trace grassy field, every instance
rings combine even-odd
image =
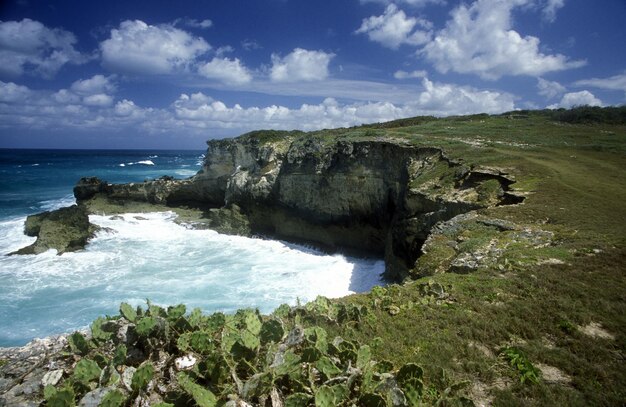
[[[402,311],[393,316],[384,310],[375,311],[378,323],[350,328],[327,326],[330,331],[368,343],[379,336],[385,344],[376,349],[376,356],[397,363],[413,361],[423,366],[432,394],[442,393],[449,384],[469,380],[464,392],[478,404],[510,406],[519,405],[624,405],[626,399],[626,227],[626,126],[603,124],[567,124],[533,113],[529,115],[439,119],[408,127],[367,130],[369,136],[403,138],[415,144],[443,147],[448,155],[466,162],[508,169],[516,178],[515,189],[529,193],[523,205],[497,207],[484,211],[486,215],[553,232],[556,240],[538,255],[513,249],[503,254],[508,266],[466,275],[443,273],[391,288],[393,301]],[[511,366],[501,351],[514,346],[536,367],[543,371],[538,382],[521,382],[519,370]],[[433,281],[445,287],[453,302],[426,301],[414,287],[426,281]],[[343,301],[369,304],[375,299],[370,294],[350,296]],[[441,383],[439,369],[447,371],[447,383]]]
[[[447,156],[468,164],[500,168],[515,176],[514,190],[527,195],[523,204],[483,209],[478,215],[515,224],[520,231],[543,231],[551,236],[549,243],[535,248],[509,242],[503,245],[496,263],[467,274],[438,272],[437,256],[423,257],[420,264],[424,277],[336,300],[334,306],[348,307],[363,306],[368,311],[353,318],[328,317],[303,308],[276,310],[288,329],[296,324],[323,327],[331,338],[337,335],[371,348],[360,348],[354,363],[364,369],[363,357],[390,361],[399,379],[407,362],[422,366],[425,375],[416,381],[423,384],[417,405],[466,405],[460,396],[468,397],[477,405],[516,406],[617,406],[626,404],[626,179],[626,137],[625,110],[582,110],[570,112],[517,112],[496,116],[480,115],[440,119],[418,118],[348,129],[320,131],[312,134],[292,133],[290,137],[365,139],[400,139],[415,145],[442,147]],[[272,386],[285,386],[286,376],[276,377],[265,358],[275,344],[257,347],[244,367],[247,375],[264,370],[272,379]],[[483,226],[462,232],[459,243],[471,251],[497,238],[493,228]],[[216,329],[196,324],[197,314],[185,320],[208,336],[207,344],[223,346],[228,335],[241,335],[223,323]],[[80,352],[107,363],[113,348],[104,348],[105,338]],[[197,403],[208,393],[184,377],[179,382]],[[212,384],[210,376],[196,371],[196,382],[227,395],[229,387]],[[172,349],[193,346],[172,338],[165,340]],[[318,392],[315,374],[308,371],[312,386],[300,391]],[[142,320],[153,323],[152,319],[164,310],[149,310]],[[313,348],[307,348],[310,363],[320,357]],[[132,309],[121,312],[128,319],[139,318]],[[80,389],[78,378],[68,379],[69,386]],[[259,329],[261,323],[248,315]],[[308,345],[319,345],[314,338]]]

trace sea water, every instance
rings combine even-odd
[[[147,299],[162,305],[186,304],[188,308],[198,307],[207,312],[234,312],[237,308],[252,307],[268,313],[282,303],[294,304],[312,300],[318,295],[337,297],[368,290],[380,282],[384,266],[383,260],[356,258],[337,254],[330,255],[309,248],[274,240],[223,235],[209,230],[193,230],[174,222],[176,215],[172,212],[125,214],[121,216],[91,215],[89,220],[103,228],[84,250],[58,256],[54,250],[38,255],[10,256],[5,255],[31,243],[36,239],[22,234],[26,215],[73,204],[72,187],[81,176],[97,176],[110,182],[138,182],[166,175],[182,178],[193,176],[200,168],[203,156],[201,151],[150,151],[0,150],[0,346],[22,345],[35,338],[84,328],[98,316],[117,314],[121,301],[140,306]]]

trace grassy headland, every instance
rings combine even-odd
[[[626,401],[626,276],[626,108],[581,108],[570,111],[513,112],[495,116],[479,115],[438,119],[426,117],[344,129],[288,133],[291,138],[348,139],[393,139],[420,146],[442,147],[448,157],[473,165],[502,168],[515,177],[514,190],[527,195],[523,204],[482,209],[478,215],[514,224],[518,235],[531,231],[550,233],[546,244],[526,245],[490,224],[463,229],[450,238],[469,253],[496,246],[498,256],[469,274],[442,272],[439,263],[451,260],[446,240],[420,259],[413,280],[326,303],[323,299],[310,306],[276,310],[275,316],[258,318],[249,312],[221,320],[190,315],[180,327],[176,325],[180,308],[168,312],[154,308],[137,317],[136,311],[123,307],[121,315],[127,320],[139,319],[162,318],[171,322],[171,337],[164,337],[161,328],[143,327],[145,351],[153,355],[159,345],[174,358],[191,352],[199,356],[214,344],[217,353],[227,341],[242,342],[243,348],[226,352],[224,363],[247,380],[263,381],[269,399],[274,388],[285,397],[290,392],[303,395],[290,399],[291,405],[343,405],[350,399],[360,405],[389,405],[391,396],[374,386],[358,394],[355,389],[366,389],[366,364],[380,381],[385,369],[391,371],[405,393],[425,405],[461,405],[471,399],[477,405],[525,406],[532,405],[623,405]],[[306,330],[303,350],[293,356],[308,374],[283,371],[286,362],[273,367],[263,360],[284,337],[264,340],[261,333],[279,319],[285,333],[295,326],[323,328],[330,342],[337,335],[353,343],[349,346],[322,344],[319,331]],[[207,388],[216,394],[240,393],[239,384],[208,369],[210,356],[203,367],[177,377],[179,397],[164,401],[213,405]],[[86,346],[77,336],[73,343],[74,358],[95,360],[100,367],[124,365],[100,323],[96,324],[96,335]],[[344,389],[338,372],[330,373],[326,359],[334,361],[334,367],[349,373],[343,362],[361,368],[361,379]],[[95,381],[73,374],[58,385],[78,394],[87,392]],[[127,404],[147,389],[139,375],[127,393],[117,398]],[[168,373],[146,373],[148,363],[159,364],[157,356],[138,368],[150,378]],[[48,389],[48,399],[57,401],[68,394]],[[247,330],[261,336],[258,344],[243,332]],[[268,139],[274,140],[285,135],[267,131]],[[205,332],[196,338],[196,344],[191,343],[194,332]],[[412,364],[423,367],[422,376]],[[328,376],[325,385],[317,375]],[[260,400],[259,396],[248,394],[248,399]],[[294,389],[294,382],[305,385]]]

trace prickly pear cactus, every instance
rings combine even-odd
[[[131,385],[132,390],[136,392],[143,390],[145,390],[149,383],[152,379],[154,375],[154,366],[150,363],[146,363],[138,368],[134,374],[132,378]]]
[[[135,309],[130,305],[126,303],[122,303],[120,306],[120,314],[129,321],[132,322],[136,322],[137,318],[137,313]]]

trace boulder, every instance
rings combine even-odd
[[[42,253],[50,249],[56,249],[59,255],[67,252],[80,250],[84,248],[88,241],[94,234],[98,230],[97,226],[90,223],[86,209],[78,205],[72,205],[72,206],[28,216],[25,223],[24,229],[24,233],[29,236],[37,237],[37,240],[32,244],[9,254],[37,254]]]

